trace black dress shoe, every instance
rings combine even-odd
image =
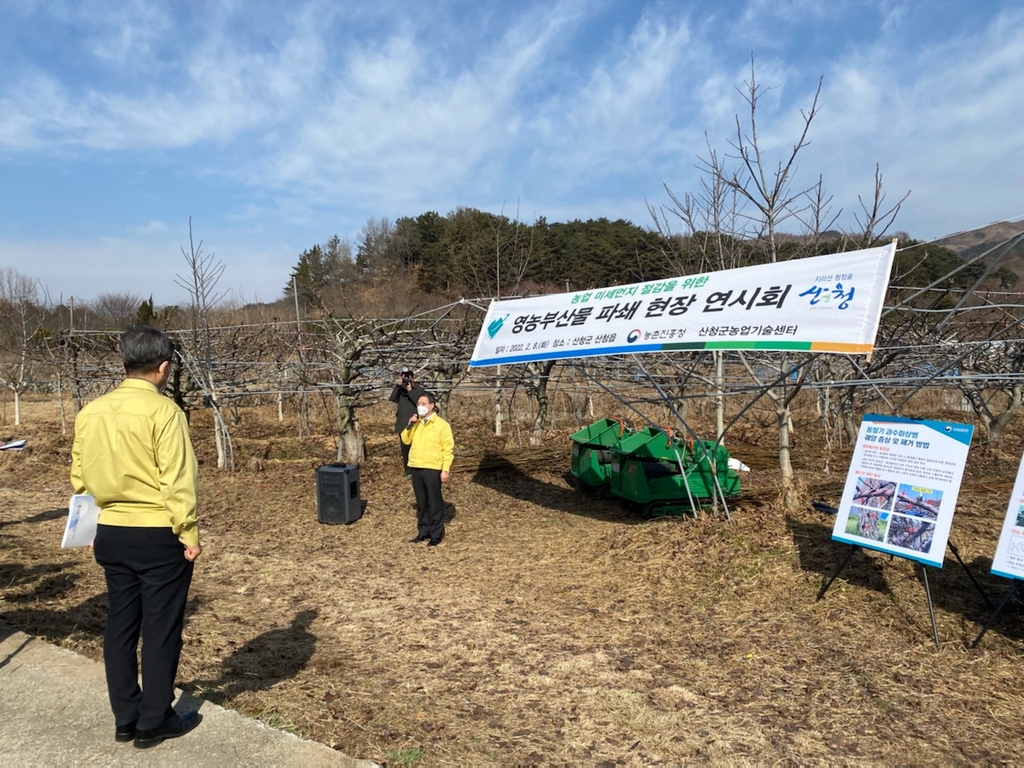
[[[176,714],[161,727],[147,730],[139,729],[135,732],[134,744],[136,748],[144,749],[158,745],[166,739],[179,737],[185,735],[197,726],[202,721],[202,716],[197,712],[187,712],[180,715]]]
[[[444,536],[429,539],[428,546],[430,547],[434,547],[438,546],[441,542]]]
[[[127,742],[131,741],[135,738],[136,734],[137,718],[126,725],[120,725],[115,727],[115,742]]]
[[[410,543],[417,543],[428,540],[431,537],[427,536],[418,536],[410,540]]]

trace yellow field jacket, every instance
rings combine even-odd
[[[170,527],[184,546],[198,545],[197,489],[198,469],[184,413],[172,400],[160,394],[156,386],[145,380],[127,378],[115,390],[87,404],[77,416],[72,451],[71,483],[75,493],[91,493],[101,510],[99,524],[132,527]]]
[[[403,443],[411,446],[409,455],[408,464],[410,468],[436,469],[449,473],[454,455],[454,440],[450,425],[435,412],[426,420],[421,419],[402,431],[400,437]]]

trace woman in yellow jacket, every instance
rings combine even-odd
[[[454,441],[450,425],[435,412],[436,400],[432,393],[426,391],[417,400],[417,412],[410,417],[408,425],[400,434],[403,444],[410,446],[408,466],[411,473],[417,508],[417,536],[410,542],[428,541],[428,546],[438,546],[444,537],[444,503],[442,495],[442,483],[448,482],[454,451]]]

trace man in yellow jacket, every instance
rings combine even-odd
[[[197,466],[184,413],[174,402],[159,393],[168,383],[174,343],[156,328],[131,328],[121,336],[121,351],[126,377],[117,389],[85,405],[76,418],[70,479],[75,493],[91,493],[101,510],[94,545],[95,560],[104,568],[108,594],[108,610],[103,649],[109,700],[115,720],[115,740],[146,748],[191,731],[200,721],[198,712],[174,713],[174,684],[180,656],[184,613],[195,560],[201,553],[197,514]],[[142,633],[142,687],[138,681],[137,646]]]
[[[454,451],[454,441],[450,425],[435,412],[436,400],[432,393],[426,392],[418,398],[417,412],[411,416],[407,426],[400,435],[403,444],[410,446],[408,466],[411,473],[417,508],[417,536],[410,542],[428,541],[428,546],[438,546],[444,537],[444,503],[442,495],[442,483],[448,482]]]

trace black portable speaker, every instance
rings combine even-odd
[[[328,464],[317,469],[317,512],[319,522],[331,524],[349,524],[359,519],[363,515],[359,491],[358,465]]]

